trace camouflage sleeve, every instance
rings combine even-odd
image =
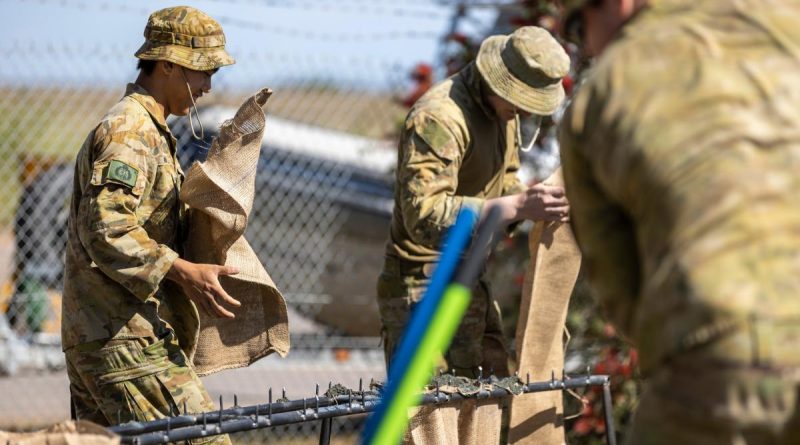
[[[434,118],[428,116],[414,119],[407,129],[400,147],[400,162],[398,166],[399,202],[406,228],[414,242],[435,248],[440,246],[443,233],[454,223],[462,206],[470,205],[480,213],[484,200],[480,198],[454,195],[458,185],[458,174],[466,144],[463,135],[459,135]]]
[[[581,250],[589,281],[611,321],[625,334],[629,334],[640,285],[638,249],[632,220],[609,188],[610,182],[596,176],[603,170],[598,161],[610,162],[608,147],[599,144],[615,144],[604,135],[589,135],[584,122],[600,117],[601,112],[587,112],[580,100],[576,100],[569,109],[563,121],[560,134],[561,156],[566,193],[570,203],[572,227]]]
[[[145,189],[153,182],[147,176],[156,174],[148,166],[149,149],[145,145],[146,136],[129,131],[113,133],[104,138],[100,127],[97,132],[101,135],[95,139],[96,156],[92,168],[91,179],[83,195],[81,205],[82,212],[77,225],[80,240],[91,259],[104,274],[122,285],[137,297],[143,300],[153,295],[178,255],[171,249],[152,240],[138,220],[136,212]]]

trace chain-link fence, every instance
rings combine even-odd
[[[289,303],[292,351],[286,360],[270,356],[247,368],[227,371],[203,378],[212,397],[244,405],[262,403],[269,387],[291,399],[313,396],[315,384],[338,383],[355,388],[360,380],[383,379],[384,370],[374,289],[380,270],[391,211],[396,134],[407,109],[395,97],[405,92],[411,65],[368,54],[357,58],[326,52],[313,57],[291,54],[291,48],[271,49],[233,53],[238,63],[214,75],[212,93],[200,101],[200,118],[206,130],[204,140],[193,140],[186,117],[168,122],[179,141],[179,156],[185,171],[193,161],[203,159],[220,123],[231,117],[241,101],[265,85],[276,91],[267,106],[268,118],[256,180],[257,193],[246,237]],[[72,186],[74,157],[88,133],[124,92],[124,85],[137,77],[132,48],[106,43],[83,44],[67,39],[51,43],[0,42],[0,160],[0,180],[4,186],[0,212],[0,429],[29,429],[58,422],[70,416],[68,386],[60,344],[60,309],[68,204]],[[318,421],[238,434],[238,442],[317,443]],[[549,137],[527,168],[526,177],[545,177],[557,164],[557,148]],[[333,443],[353,443],[364,418],[348,417],[333,421]],[[378,33],[352,29],[343,37],[318,32],[313,37],[320,39],[379,40],[398,36],[390,29]],[[521,257],[505,253],[510,262],[494,265],[500,274],[522,276]],[[290,27],[263,29],[255,21],[227,19],[222,23],[267,32],[294,33]],[[386,2],[355,2],[348,7],[386,10],[396,15],[403,10]],[[440,9],[436,14],[406,11],[402,17],[412,20],[448,19]],[[100,2],[109,10],[146,14],[143,6]],[[86,1],[40,1],[86,8]],[[498,290],[499,297],[519,291],[519,283]],[[406,37],[436,39],[420,31],[410,31]]]
[[[312,392],[315,382],[337,381],[353,386],[360,378],[382,378],[384,370],[379,346],[377,312],[373,292],[380,265],[391,209],[392,171],[396,160],[394,134],[405,110],[391,99],[408,67],[371,60],[310,59],[263,53],[235,55],[240,63],[214,76],[212,93],[200,103],[200,117],[206,130],[204,140],[193,140],[186,117],[169,121],[179,143],[179,157],[186,169],[195,160],[202,160],[221,121],[230,118],[243,99],[265,85],[276,90],[268,105],[268,120],[257,176],[257,195],[247,237],[289,302],[293,352],[286,361],[272,356],[249,368],[217,374],[204,379],[210,392],[230,399],[235,392],[244,404],[262,399],[267,387],[284,388],[295,398]],[[16,63],[0,66],[0,109],[5,117],[0,123],[0,177],[5,188],[0,209],[0,351],[0,429],[41,426],[69,417],[68,388],[59,341],[60,311],[67,210],[72,184],[74,157],[84,138],[110,107],[121,97],[126,83],[136,78],[135,61],[128,50],[107,46],[85,48],[66,42],[51,46],[9,44],[0,49],[5,59]],[[284,432],[302,438],[306,425]],[[345,420],[337,427],[345,430],[356,426],[358,421]],[[228,70],[238,70],[234,83],[226,75]]]

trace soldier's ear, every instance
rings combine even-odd
[[[167,76],[168,76],[172,75],[173,71],[174,71],[175,67],[173,63],[168,61],[159,61],[161,72]]]

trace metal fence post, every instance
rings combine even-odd
[[[616,435],[614,425],[614,421],[612,400],[610,388],[610,381],[606,381],[603,385],[603,406],[605,418],[606,434],[606,441],[608,445],[616,445]]]
[[[332,418],[326,418],[322,420],[320,432],[319,445],[329,445],[330,441],[332,422]]]

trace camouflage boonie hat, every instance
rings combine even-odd
[[[193,70],[202,71],[210,70],[235,63],[234,59],[225,51],[225,38],[222,28],[218,22],[200,10],[186,6],[179,6],[158,10],[150,15],[144,32],[145,42],[134,55],[140,59],[169,61]]]
[[[570,60],[564,49],[545,29],[533,26],[519,28],[509,36],[499,35],[489,37],[482,43],[476,60],[476,65],[483,78],[494,93],[521,109],[527,112],[539,115],[551,115],[563,101],[565,94],[562,84],[562,78],[569,73]]]

